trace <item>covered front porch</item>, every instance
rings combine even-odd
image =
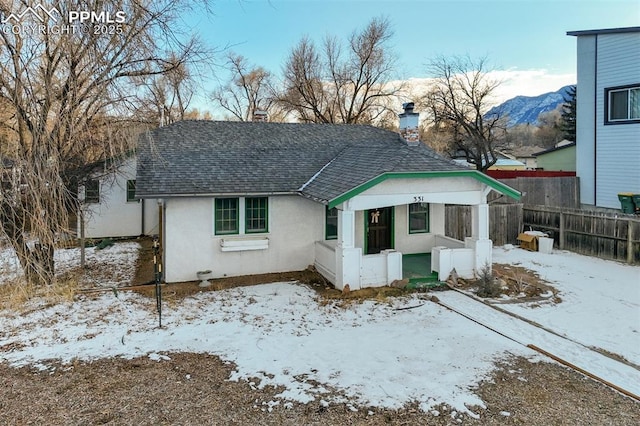
[[[486,197],[491,190],[498,188],[512,196],[518,193],[498,182],[472,172],[388,174],[376,182],[371,182],[358,190],[337,198],[329,203],[330,208],[334,207],[337,218],[337,239],[317,241],[315,245],[315,265],[318,271],[340,290],[348,284],[351,290],[367,287],[385,286],[404,279],[413,284],[446,280],[454,268],[459,276],[470,278],[486,265],[491,265],[492,241],[488,238],[489,218]],[[461,241],[445,236],[445,204],[464,204],[472,206],[472,235]]]
[[[435,238],[439,245],[429,252],[404,254],[394,249],[383,250],[379,253],[375,254],[362,255],[359,249],[350,252],[352,261],[343,262],[342,267],[343,280],[340,284],[337,273],[339,269],[338,253],[342,252],[344,261],[344,250],[337,249],[337,241],[317,241],[315,245],[315,267],[320,273],[338,288],[342,289],[348,283],[351,290],[367,287],[374,287],[390,285],[397,281],[404,280],[409,287],[420,287],[433,285],[447,279],[454,263],[464,276],[473,275],[475,250],[465,247],[465,243],[442,235],[436,235]],[[350,274],[351,278],[344,279],[345,270]]]

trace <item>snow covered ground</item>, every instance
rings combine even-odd
[[[342,391],[347,404],[398,408],[416,400],[424,410],[431,410],[440,403],[447,403],[457,410],[468,413],[470,405],[484,405],[473,391],[474,387],[491,373],[495,361],[514,355],[529,357],[534,362],[544,358],[525,346],[501,336],[428,300],[428,295],[416,294],[386,302],[368,301],[343,307],[321,301],[313,291],[297,283],[279,283],[201,293],[163,307],[163,329],[158,328],[155,301],[130,292],[111,292],[26,312],[0,311],[0,360],[17,366],[30,364],[50,369],[50,360],[89,360],[105,357],[131,357],[147,356],[162,362],[174,352],[212,353],[236,364],[237,368],[230,380],[248,379],[257,387],[269,385],[284,386],[280,399],[305,402],[315,398],[331,402],[328,390]],[[635,362],[639,345],[639,268],[563,252],[543,255],[522,250],[497,248],[494,260],[501,263],[518,263],[536,271],[560,290],[561,304],[538,307],[509,305],[520,315],[542,323],[585,344],[605,348]],[[465,309],[494,326],[517,334],[529,343],[550,344],[567,352],[556,355],[574,355],[576,360],[606,375],[609,370],[616,381],[620,373],[618,365],[603,357],[583,356],[582,346],[556,336],[561,345],[533,326],[525,329],[522,322],[454,292],[440,292],[436,294],[443,302]],[[621,365],[631,374],[625,384],[631,386],[640,373],[631,367]],[[590,279],[595,283],[591,290],[581,291]],[[635,285],[618,285],[625,276],[624,282],[635,280]],[[119,254],[129,263],[133,253]],[[604,324],[592,319],[596,315]],[[599,287],[610,289],[599,293]]]
[[[580,255],[566,251],[554,251],[549,254],[527,251],[507,246],[494,249],[493,258],[494,262],[520,266],[536,271],[540,277],[550,282],[558,290],[562,303],[556,305],[552,303],[512,304],[501,304],[500,307],[529,319],[587,346],[600,348],[621,356],[640,367],[640,267]]]
[[[128,285],[134,275],[135,265],[140,247],[137,242],[120,242],[101,250],[96,247],[90,247],[85,250],[85,256],[88,273],[84,274],[83,286],[107,287],[108,288]],[[19,262],[14,252],[6,242],[0,242],[0,285],[9,280],[16,278],[21,272]],[[80,248],[70,248],[68,249],[57,249],[54,254],[55,269],[58,274],[65,273],[80,267]]]

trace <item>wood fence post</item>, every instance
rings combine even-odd
[[[559,248],[560,250],[564,250],[565,244],[565,216],[563,212],[561,210],[560,214],[559,227]]]
[[[629,219],[627,221],[628,226],[627,237],[627,262],[628,264],[632,264],[634,260],[633,243],[632,233],[633,231],[633,221]]]

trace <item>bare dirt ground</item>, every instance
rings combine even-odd
[[[54,371],[40,371],[29,368],[12,368],[0,362],[0,425],[98,425],[330,425],[586,425],[640,425],[640,404],[608,388],[558,364],[544,362],[532,363],[525,359],[514,357],[500,364],[490,379],[480,384],[476,391],[487,407],[468,407],[479,415],[479,419],[455,412],[442,403],[426,414],[420,410],[417,402],[397,411],[360,406],[354,412],[345,404],[324,405],[317,401],[306,404],[280,404],[269,408],[269,404],[281,390],[273,388],[257,389],[249,383],[227,381],[235,366],[212,355],[185,353],[166,353],[167,359],[156,362],[147,357],[129,360],[115,358],[70,365],[58,365]],[[267,282],[298,280],[307,283],[327,299],[341,299],[346,303],[356,303],[359,298],[382,298],[399,294],[404,290],[392,288],[353,292],[345,295],[329,286],[312,270],[291,273],[213,280],[213,285],[203,291],[213,291],[238,285],[250,285]],[[148,283],[153,277],[152,252],[149,244],[144,242],[134,284]],[[182,297],[204,290],[193,282],[163,286],[163,295],[178,302]],[[135,290],[154,298],[151,286]],[[428,369],[428,355],[424,366]]]

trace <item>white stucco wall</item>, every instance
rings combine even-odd
[[[483,192],[485,185],[475,179],[465,177],[445,178],[429,179],[389,179],[367,190],[348,201],[349,208],[360,209],[394,206],[394,248],[404,254],[427,253],[436,245],[434,235],[445,235],[445,203],[452,204],[466,204],[477,205],[486,201]],[[408,205],[415,202],[425,202],[430,203],[430,233],[409,234],[408,225]],[[355,215],[355,246],[364,249],[365,233],[364,210],[356,210]]]
[[[142,234],[149,235],[158,234],[158,225],[157,204],[155,200],[144,200],[144,207],[145,218],[143,227],[142,215],[143,209],[143,201],[137,201],[127,202],[127,195],[126,186],[127,180],[134,180],[136,176],[136,158],[129,158],[118,168],[117,172],[106,177],[100,178],[99,198],[100,202],[96,203],[85,204],[85,238],[124,237],[138,236]],[[77,235],[80,236],[80,218],[78,218]],[[79,187],[80,194],[84,194],[84,187]]]
[[[453,204],[466,204],[470,205],[483,203],[482,194],[483,184],[477,180],[470,177],[441,177],[429,179],[420,178],[396,179],[388,179],[359,194],[348,201],[349,208],[355,210],[364,210],[379,207],[403,205],[418,202]]]
[[[176,282],[196,280],[196,271],[212,270],[214,278],[255,274],[301,270],[314,263],[315,253],[315,242],[325,238],[325,206],[298,196],[269,196],[269,232],[265,234],[214,236],[214,198],[175,198],[166,200],[164,246],[165,244],[165,281]],[[237,251],[223,251],[221,244],[222,240],[233,241],[261,240],[268,237],[268,249]]]

